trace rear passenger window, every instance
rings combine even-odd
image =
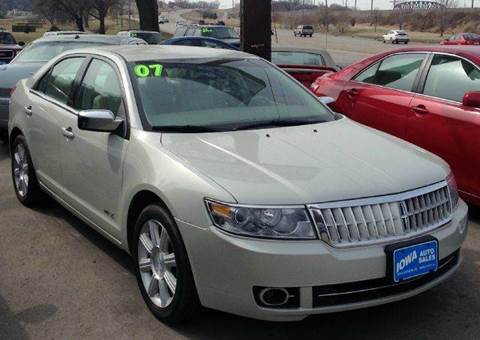
[[[440,98],[462,102],[463,97],[466,92],[475,91],[480,91],[480,72],[473,64],[463,59],[449,55],[435,55],[432,61],[424,88],[424,94]]]
[[[37,87],[37,90],[52,98],[53,98],[64,104],[71,105],[70,97],[72,93],[74,81],[78,72],[84,61],[84,57],[78,57],[74,58],[69,58],[62,61],[55,65],[49,74],[42,78]]]
[[[110,110],[116,117],[119,112],[122,102],[122,94],[119,80],[115,70],[110,64],[100,60],[94,59],[90,64],[80,87],[79,100],[77,109],[82,110]]]
[[[395,55],[384,59],[380,62],[374,65],[358,75],[355,80],[366,83],[374,84],[396,89],[407,91],[411,91],[419,70],[425,57],[425,54],[417,53],[411,53],[407,54]]]

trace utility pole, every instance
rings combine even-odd
[[[264,0],[260,1],[256,0],[241,0],[240,5],[241,35],[241,49],[248,53],[254,54],[268,60],[271,60],[272,25],[271,0]]]
[[[371,0],[371,15],[373,16],[374,2],[375,1]]]

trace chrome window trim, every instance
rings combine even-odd
[[[353,82],[359,84],[377,87],[384,89],[392,90],[397,91],[404,93],[411,94],[415,94],[417,93],[411,90],[410,91],[406,90],[398,89],[381,85],[368,83],[359,81],[353,78],[358,77],[362,73],[368,69],[376,64],[380,64],[382,62],[387,58],[398,55],[411,54],[425,54],[425,57],[418,71],[419,73],[425,65],[424,64],[428,59],[428,57],[434,52],[414,51],[408,51],[404,52],[398,52],[387,55],[362,69],[362,70],[356,73],[348,82]],[[418,78],[418,73],[417,76]],[[415,86],[415,81],[414,84]]]

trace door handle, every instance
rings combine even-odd
[[[425,105],[420,104],[412,108],[412,110],[416,113],[421,115],[425,115],[429,113],[429,112]]]
[[[25,114],[28,116],[32,116],[32,107],[30,104],[29,106],[25,106],[24,109]]]
[[[359,91],[357,89],[353,88],[348,90],[347,91],[347,95],[350,97],[354,97],[358,95],[359,93]]]
[[[63,136],[64,136],[68,139],[73,139],[75,136],[73,132],[71,127],[67,127],[69,128],[62,128],[62,132]]]

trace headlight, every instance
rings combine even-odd
[[[447,178],[448,188],[449,188],[450,200],[451,200],[453,209],[455,209],[457,207],[459,199],[458,190],[455,178],[453,174],[451,172]]]
[[[238,205],[233,205],[206,200],[206,204],[213,223],[217,227],[225,231],[240,235],[263,238],[298,239],[315,239],[317,238],[305,207],[249,207]]]

